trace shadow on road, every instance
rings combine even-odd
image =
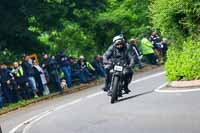
[[[149,94],[155,92],[153,90],[151,91],[143,92],[143,93],[131,96],[124,98],[118,100],[117,102],[121,102],[127,100],[141,96]]]

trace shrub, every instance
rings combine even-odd
[[[167,61],[165,65],[166,70],[167,72],[167,76],[168,80],[172,81],[175,80],[188,80],[199,79],[200,77],[200,42],[198,41],[196,41],[191,38],[188,38],[183,44],[183,45],[182,49],[178,48],[175,46],[171,46],[168,51],[167,57]]]
[[[199,1],[195,0],[156,0],[152,1],[150,8],[151,13],[150,16],[152,20],[154,27],[160,29],[163,35],[171,37],[172,36],[176,38],[179,37],[183,38],[184,37],[189,36],[194,33],[197,32],[198,32],[198,28],[200,20],[200,6]]]
[[[150,15],[154,28],[161,30],[162,35],[174,41],[174,45],[169,48],[167,57],[167,61],[165,65],[168,80],[185,80],[200,79],[200,40],[199,32],[200,22],[200,5],[199,1],[195,0],[155,0],[151,2],[150,9]]]

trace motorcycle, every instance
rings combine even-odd
[[[113,70],[112,68],[110,72],[112,76],[111,85],[111,89],[110,87],[111,93],[111,104],[112,104],[117,101],[120,96],[122,96],[122,91],[124,90],[125,84],[125,78],[127,78],[125,74],[126,74],[126,69],[127,65],[122,62],[116,62],[118,63],[113,63],[113,67],[114,65]]]

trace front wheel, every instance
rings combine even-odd
[[[117,76],[115,76],[113,80],[112,89],[111,101],[112,105],[118,98],[118,92],[119,82],[118,84],[119,80],[119,77]]]

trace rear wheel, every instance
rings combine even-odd
[[[118,98],[118,89],[119,85],[118,80],[119,82],[119,77],[117,76],[115,76],[113,80],[112,89],[111,101],[112,105]]]

